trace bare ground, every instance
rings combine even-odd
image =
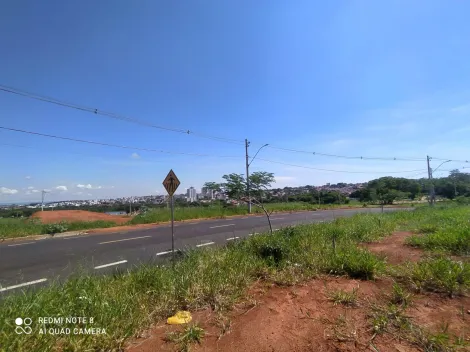
[[[73,222],[76,221],[83,221],[88,222],[100,220],[109,221],[115,222],[117,224],[121,224],[127,222],[132,218],[127,216],[111,215],[103,213],[93,212],[81,210],[58,210],[56,211],[43,211],[37,212],[31,216],[33,218],[40,219],[42,223],[57,223],[63,221]]]
[[[193,351],[259,351],[389,351],[401,352],[422,351],[417,346],[394,335],[385,333],[374,336],[371,319],[371,305],[384,303],[386,298],[385,294],[391,292],[393,281],[388,278],[381,278],[374,281],[359,281],[346,278],[329,276],[312,280],[304,284],[290,287],[278,287],[269,283],[256,282],[247,294],[247,298],[230,312],[222,315],[208,309],[193,313],[193,321],[199,324],[205,331],[205,336],[201,344],[191,346]],[[445,329],[449,333],[470,341],[470,297],[447,298],[434,294],[413,296],[413,304],[406,311],[407,316],[417,325],[433,333],[439,333]],[[365,244],[371,251],[386,256],[389,263],[397,264],[406,260],[418,261],[422,251],[404,245],[405,239],[412,233],[404,232],[397,232],[380,242]],[[127,352],[178,351],[178,346],[173,343],[167,342],[165,338],[169,332],[182,330],[182,326],[170,326],[162,322],[144,333],[142,337],[131,342],[127,348]],[[358,304],[354,308],[335,304],[329,300],[328,292],[337,289],[351,290],[358,287]]]

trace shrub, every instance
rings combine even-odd
[[[349,247],[347,248],[339,249],[336,255],[327,255],[327,260],[325,264],[324,271],[330,274],[342,275],[346,274],[352,278],[355,278],[367,280],[373,279],[376,275],[384,269],[385,265],[383,261],[368,251],[367,250],[354,247]]]
[[[57,233],[61,233],[66,231],[68,230],[67,223],[65,222],[61,222],[59,223],[47,224],[43,226],[43,233],[47,234],[51,234],[53,235]]]
[[[270,265],[279,266],[280,263],[287,258],[288,253],[287,248],[284,248],[280,245],[273,244],[269,243],[266,243],[261,245],[258,249],[258,256],[264,260]]]

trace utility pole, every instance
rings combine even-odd
[[[247,187],[248,207],[248,213],[251,213],[251,205],[250,186],[249,171],[249,167],[256,157],[261,150],[265,147],[269,145],[270,144],[265,144],[258,149],[258,150],[252,158],[250,163],[249,161],[248,148],[250,144],[250,143],[246,138],[245,140],[246,161],[246,181]]]
[[[430,166],[430,158],[431,157],[427,156],[427,162],[428,174],[428,178],[430,182],[430,190],[429,199],[429,203],[432,207],[434,204],[434,185],[432,179],[432,170]]]
[[[247,188],[248,206],[248,212],[250,215],[251,211],[251,204],[250,191],[249,172],[249,157],[248,152],[249,142],[246,138],[245,140],[245,144],[246,158],[246,180]]]
[[[41,211],[44,211],[44,202],[45,194],[48,193],[44,190],[42,190],[42,198],[41,207]]]
[[[435,203],[435,189],[433,179],[433,171],[431,167],[430,168],[430,163],[431,157],[427,156],[428,176],[431,184],[430,189],[430,204],[432,207]],[[443,164],[453,161],[451,160],[445,160],[447,161],[443,161],[439,166],[434,169],[434,171],[437,171]]]

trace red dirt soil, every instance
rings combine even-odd
[[[407,237],[414,235],[410,232],[396,232],[390,236],[386,237],[380,241],[371,243],[364,244],[361,246],[368,249],[372,252],[380,256],[385,256],[388,263],[393,264],[399,264],[407,260],[409,261],[416,262],[421,258],[423,252],[419,249],[404,245]]]
[[[372,302],[384,302],[386,293],[391,293],[392,280],[387,278],[370,281],[359,281],[341,277],[324,277],[304,284],[290,287],[278,287],[270,283],[257,282],[248,292],[247,299],[236,307],[222,319],[214,312],[208,309],[193,313],[193,321],[199,324],[206,332],[201,345],[191,345],[191,351],[252,351],[256,352],[281,351],[376,351],[412,352],[421,350],[408,342],[386,333],[378,335],[373,339],[375,350],[370,344],[373,334],[370,316]],[[434,333],[441,332],[443,327],[447,325],[449,333],[462,337],[470,341],[470,297],[458,297],[451,299],[436,294],[414,295],[412,306],[405,312],[414,323]],[[418,261],[422,251],[405,246],[404,241],[412,233],[398,232],[380,242],[363,245],[372,251],[386,256],[389,263],[397,264],[406,260]],[[177,351],[179,347],[164,340],[170,331],[181,331],[182,326],[171,326],[161,323],[144,333],[141,338],[133,341],[128,345],[127,352]],[[334,304],[328,298],[328,291],[340,289],[351,291],[354,287],[358,288],[358,306],[350,308]],[[223,324],[226,331],[222,334]]]
[[[87,222],[101,220],[108,221],[112,221],[118,224],[122,224],[132,219],[131,217],[115,215],[111,215],[102,213],[79,210],[59,210],[57,211],[51,211],[37,212],[31,216],[39,220],[43,223],[57,223],[63,221],[72,222],[79,221],[83,221]]]

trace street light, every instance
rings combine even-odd
[[[262,148],[263,148],[269,145],[270,144],[266,144],[260,147],[253,157],[249,163],[248,149],[249,143],[247,139],[245,139],[246,155],[246,168],[247,186],[248,206],[248,213],[251,213],[251,204],[250,191],[249,172],[249,167],[256,157]]]
[[[431,184],[431,206],[433,206],[435,201],[435,190],[433,178],[432,174],[435,172],[444,164],[453,161],[451,160],[445,160],[447,161],[443,161],[438,167],[433,170],[433,169],[429,167],[429,171]]]

